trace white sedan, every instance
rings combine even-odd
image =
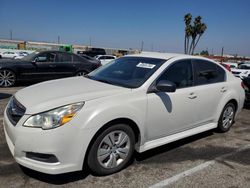
[[[11,152],[17,162],[26,167],[49,174],[57,174],[86,169],[86,164],[93,174],[106,175],[120,171],[129,164],[135,150],[140,153],[165,144],[209,130],[216,129],[221,132],[229,131],[234,122],[235,117],[243,107],[245,95],[240,79],[235,77],[223,67],[215,62],[205,58],[185,55],[152,53],[145,53],[118,58],[113,62],[102,67],[83,77],[75,77],[45,82],[25,88],[17,92],[10,100],[4,113],[4,130],[7,142]]]
[[[243,63],[245,64],[241,64],[237,67],[239,68],[231,69],[231,70],[233,74],[237,77],[241,78],[242,79],[246,77],[250,76],[250,63]]]
[[[11,59],[15,59],[16,57],[20,57],[20,54],[17,52],[10,51],[6,51],[1,53],[1,58]]]
[[[94,57],[99,60],[100,62],[101,60],[101,64],[104,65],[114,60],[115,58],[116,60],[116,56],[110,55],[98,55]]]

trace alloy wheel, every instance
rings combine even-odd
[[[232,106],[228,106],[224,111],[222,119],[223,127],[226,129],[232,125],[234,117],[234,110]]]
[[[115,168],[124,162],[127,157],[128,156],[131,145],[130,139],[128,135],[125,132],[121,131],[113,131],[104,137],[99,146],[97,152],[97,158],[99,163],[103,168],[110,169]]]
[[[7,87],[13,86],[15,83],[16,79],[15,74],[11,71],[7,70],[4,70],[0,71],[0,86]]]
[[[77,76],[83,76],[87,73],[83,72],[79,72],[78,71]]]

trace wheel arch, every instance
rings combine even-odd
[[[233,103],[235,107],[235,111],[237,112],[238,108],[238,103],[236,99],[232,99],[230,100],[225,104],[232,103]]]
[[[229,103],[233,103],[235,106],[235,112],[237,113],[239,106],[238,102],[236,98],[232,96],[231,97],[229,96],[227,97],[223,100],[224,101],[220,103],[218,109],[217,108],[216,122],[218,122],[222,112],[225,106]]]
[[[117,124],[125,124],[129,126],[133,131],[135,135],[135,140],[136,146],[139,142],[140,144],[141,135],[139,127],[134,121],[128,118],[117,118],[108,122],[98,129],[98,130],[92,138],[88,145],[84,158],[83,165],[87,166],[87,158],[91,147],[96,139],[100,134],[103,131],[109,127],[110,127]]]

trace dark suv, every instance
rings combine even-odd
[[[9,87],[15,85],[19,81],[24,81],[35,82],[48,80],[67,77],[74,76],[80,76],[88,73],[92,71],[101,65],[98,63],[91,62],[84,58],[72,53],[57,51],[43,51],[41,52],[35,52],[25,57],[20,60],[0,60],[0,87]]]

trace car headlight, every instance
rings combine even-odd
[[[78,103],[72,104],[57,108],[50,111],[45,112],[31,116],[23,125],[23,126],[30,127],[46,129],[50,129],[58,127],[63,125],[71,120],[83,106],[84,104],[84,102],[80,102]]]

